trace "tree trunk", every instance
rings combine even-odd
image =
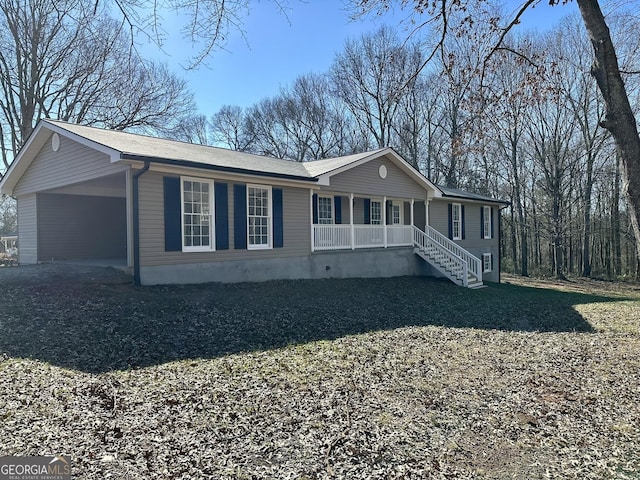
[[[589,151],[587,162],[587,177],[584,195],[584,211],[583,220],[584,222],[583,229],[582,276],[585,277],[590,277],[592,268],[591,261],[590,242],[591,244],[591,213],[592,203],[591,199],[593,188],[593,165],[594,161],[592,155]]]
[[[620,228],[621,228],[619,207],[620,199],[620,170],[619,166],[620,164],[617,154],[616,156],[616,163],[614,183],[614,188],[612,202],[612,222],[611,220],[613,248],[615,253],[614,258],[614,267],[615,275],[619,276],[622,275],[622,258],[621,241]]]
[[[513,198],[510,210],[510,222],[511,244],[511,254],[513,265],[513,273],[517,273],[518,269],[517,241],[516,229],[516,225],[513,204]]]
[[[620,155],[624,179],[623,191],[627,198],[631,224],[635,239],[637,263],[640,263],[640,139],[636,122],[620,72],[615,49],[612,42],[609,30],[597,0],[576,0],[594,49],[595,59],[591,72],[596,80],[605,102],[606,108],[605,119],[601,122],[601,126],[609,131],[614,139]]]

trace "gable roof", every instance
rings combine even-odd
[[[390,147],[338,157],[304,162],[298,162],[215,147],[189,143],[120,131],[110,130],[47,119],[40,121],[0,182],[0,192],[10,194],[39,151],[54,132],[108,155],[112,162],[127,161],[147,161],[154,163],[286,179],[330,185],[330,177],[377,158],[384,157],[391,161],[423,187],[433,192],[435,197],[445,196],[498,203],[508,203],[478,195],[435,185]]]
[[[119,159],[128,160],[143,160],[160,161],[165,160],[173,164],[184,164],[217,167],[223,169],[238,170],[254,173],[270,174],[312,180],[301,163],[210,146],[195,144],[120,131],[108,130],[46,119],[45,122],[77,136],[108,148],[119,153]]]

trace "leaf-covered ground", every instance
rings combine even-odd
[[[410,278],[271,282],[257,284],[133,287],[129,278],[114,270],[63,265],[0,268],[0,455],[38,455],[64,453],[72,457],[74,479],[276,479],[510,478],[640,479],[640,286],[588,281],[524,283],[515,279],[474,292],[432,279]]]

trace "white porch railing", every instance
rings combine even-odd
[[[444,269],[444,273],[457,283],[468,287],[469,277],[482,283],[482,261],[429,225],[424,232],[415,226],[405,225],[342,225],[328,224],[326,225],[313,225],[313,251],[324,251],[381,247],[414,246]]]
[[[387,228],[387,246],[409,246],[413,245],[413,241],[412,234],[413,229],[411,226],[399,225],[388,225]]]
[[[387,238],[386,246],[410,246],[413,244],[412,235],[412,226],[406,225],[390,225],[386,226],[382,225],[313,225],[313,251],[319,251],[349,249],[385,247],[385,234]],[[353,228],[353,239],[352,236],[352,226]]]
[[[350,249],[351,248],[351,230],[350,225],[340,225],[329,224],[325,225],[313,225],[313,246],[315,251],[329,250]]]

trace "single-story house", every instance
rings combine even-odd
[[[17,199],[20,264],[64,260],[105,259],[128,266],[138,284],[262,281],[273,279],[423,275],[445,276],[460,286],[480,287],[484,281],[499,282],[500,209],[504,201],[434,185],[390,147],[336,158],[301,163],[229,150],[43,119],[37,125],[0,184],[0,191]]]

